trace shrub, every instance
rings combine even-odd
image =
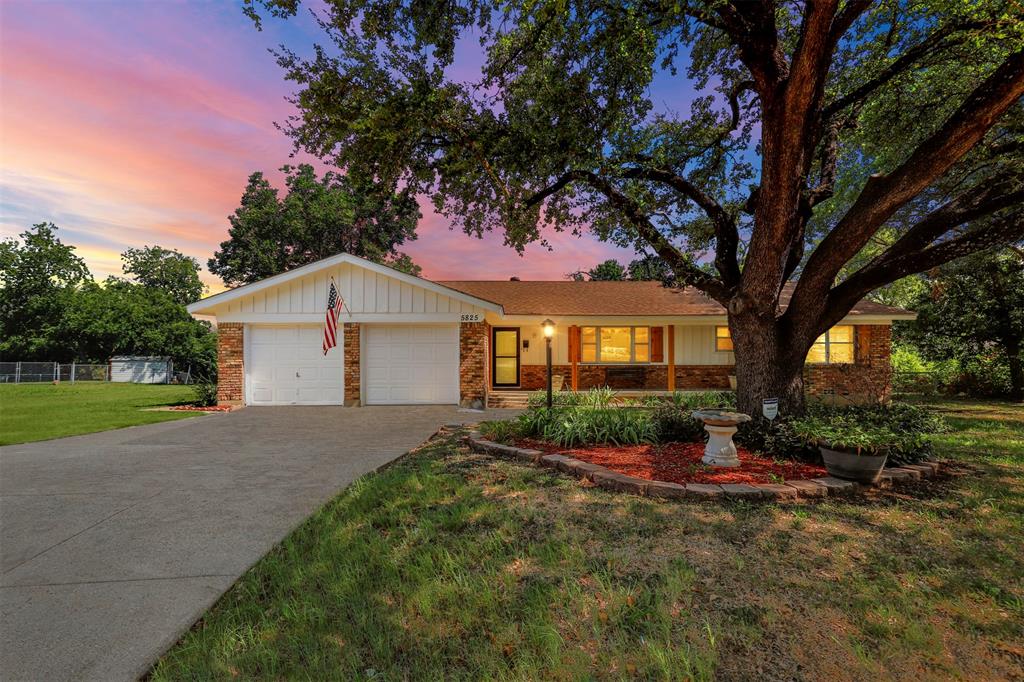
[[[889,463],[896,464],[914,463],[930,457],[933,453],[933,446],[928,436],[945,431],[947,427],[945,421],[937,414],[925,408],[901,402],[895,402],[889,405],[868,405],[839,408],[815,407],[804,418],[793,422],[793,430],[807,446],[815,445],[818,440],[830,441],[834,444],[856,448],[875,449],[885,446],[889,452]]]
[[[663,402],[653,410],[652,415],[658,442],[699,442],[705,439],[706,433],[702,422],[692,417],[690,408],[686,406],[678,406],[671,402]]]
[[[771,421],[760,417],[739,425],[737,433],[733,438],[736,443],[750,450],[762,453],[778,459],[793,459],[803,461],[816,462],[820,460],[820,453],[814,445],[808,443],[795,432],[793,417],[786,415],[779,415],[776,419]]]
[[[217,402],[217,384],[208,382],[202,382],[191,385],[194,397],[192,402],[195,406],[204,407],[216,406]]]
[[[598,408],[609,407],[617,400],[616,393],[613,389],[605,387],[591,388],[587,391],[575,391],[565,390],[552,393],[552,406],[561,407],[588,406]],[[528,405],[532,408],[546,408],[546,391],[532,391],[528,396]]]
[[[562,447],[573,447],[586,444],[636,445],[656,442],[656,432],[654,423],[648,411],[640,409],[613,407],[599,408],[580,406],[578,407],[534,408],[521,415],[518,421],[520,433],[554,443]]]

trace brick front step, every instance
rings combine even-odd
[[[816,498],[846,496],[862,492],[870,487],[832,477],[764,484],[708,484],[688,483],[684,485],[629,476],[602,466],[586,462],[561,454],[544,454],[538,451],[500,444],[484,439],[479,432],[472,432],[465,437],[472,450],[492,455],[508,457],[523,462],[546,467],[588,481],[604,489],[666,499],[703,500],[732,500],[793,502]],[[938,462],[924,462],[917,465],[884,470],[880,481],[875,487],[888,488],[896,484],[932,477],[938,473],[940,466]]]
[[[494,409],[526,409],[528,406],[529,394],[526,392],[513,392],[493,392],[488,394],[487,401],[487,407]]]

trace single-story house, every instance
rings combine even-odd
[[[498,404],[513,392],[541,389],[547,384],[543,320],[554,320],[553,367],[565,387],[581,390],[597,386],[642,390],[689,390],[728,389],[734,361],[724,308],[695,289],[669,289],[656,282],[488,281],[428,281],[349,254],[340,254],[266,279],[217,294],[187,306],[190,313],[215,317],[219,333],[219,401],[223,404],[274,405]],[[805,377],[808,391],[885,399],[891,390],[890,331],[893,320],[913,319],[913,313],[864,300],[815,345],[808,357]],[[323,354],[322,342],[329,287],[333,280],[345,304],[340,316],[337,347]]]

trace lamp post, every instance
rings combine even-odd
[[[554,332],[555,324],[551,319],[546,319],[542,324],[546,345],[547,394],[547,408],[551,410],[553,401],[552,390],[553,383],[552,376],[552,339]]]

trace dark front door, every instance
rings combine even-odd
[[[509,386],[519,386],[520,380],[519,328],[493,328],[493,348],[492,371],[493,383],[494,387]]]

